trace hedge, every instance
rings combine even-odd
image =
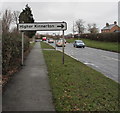
[[[20,67],[21,65],[21,57],[22,51],[21,53],[22,48],[21,45],[22,47],[21,38],[21,34],[17,32],[14,32],[5,34],[3,32],[2,39],[2,75],[8,75],[10,71],[11,71]],[[26,52],[29,48],[29,40],[26,36],[24,39],[24,49],[25,47],[24,52]]]
[[[113,32],[115,33],[100,33],[92,34],[90,33],[86,34],[82,34],[81,33],[80,38],[84,38],[94,40],[100,41],[111,42],[120,42],[120,38],[119,40],[120,36],[120,32],[115,32],[117,33]],[[77,35],[76,38],[78,37]]]

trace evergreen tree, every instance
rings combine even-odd
[[[24,8],[23,10],[20,14],[19,19],[19,23],[34,23],[34,20],[31,9],[30,8],[27,3],[25,10]],[[25,34],[27,36],[30,38],[31,38],[35,35],[36,31],[26,31]]]

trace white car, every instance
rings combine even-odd
[[[62,47],[63,45],[63,40],[61,39],[59,40],[57,40],[56,45],[58,47]],[[64,38],[64,48],[66,45],[66,40]]]

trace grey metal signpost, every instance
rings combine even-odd
[[[63,46],[62,44],[63,52],[62,62],[64,65],[64,29],[63,31],[63,36],[62,34],[63,38]]]
[[[22,32],[22,66],[24,63],[24,32]]]
[[[55,51],[56,49],[56,38],[55,40]]]
[[[37,23],[20,23],[18,24],[18,28],[21,32],[22,30],[22,66],[24,63],[24,31],[63,31],[63,59],[62,57],[63,60],[62,61],[64,65],[64,31],[67,30],[67,23],[65,22],[39,22]]]

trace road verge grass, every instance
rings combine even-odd
[[[120,48],[119,50],[118,46],[120,43],[116,42],[108,42],[98,41],[86,39],[80,38],[80,40],[83,40],[85,42],[86,46],[94,48],[101,49],[109,51],[118,52],[120,53]],[[73,39],[67,39],[67,42],[71,43],[75,42],[73,41],[77,39],[75,39],[71,38]]]
[[[106,77],[102,74],[89,67],[78,61],[77,61],[66,55],[65,56],[65,63],[63,66],[62,61],[62,53],[58,51],[47,51],[43,50],[43,52],[48,69],[48,75],[50,80],[50,84],[52,89],[53,99],[54,104],[55,104],[56,111],[118,111],[118,106],[119,100],[118,93],[120,93],[118,89],[118,88],[120,85],[112,80]]]
[[[41,44],[41,48],[46,49],[54,49],[54,47],[50,46],[48,43],[40,41],[42,42],[40,42]]]

